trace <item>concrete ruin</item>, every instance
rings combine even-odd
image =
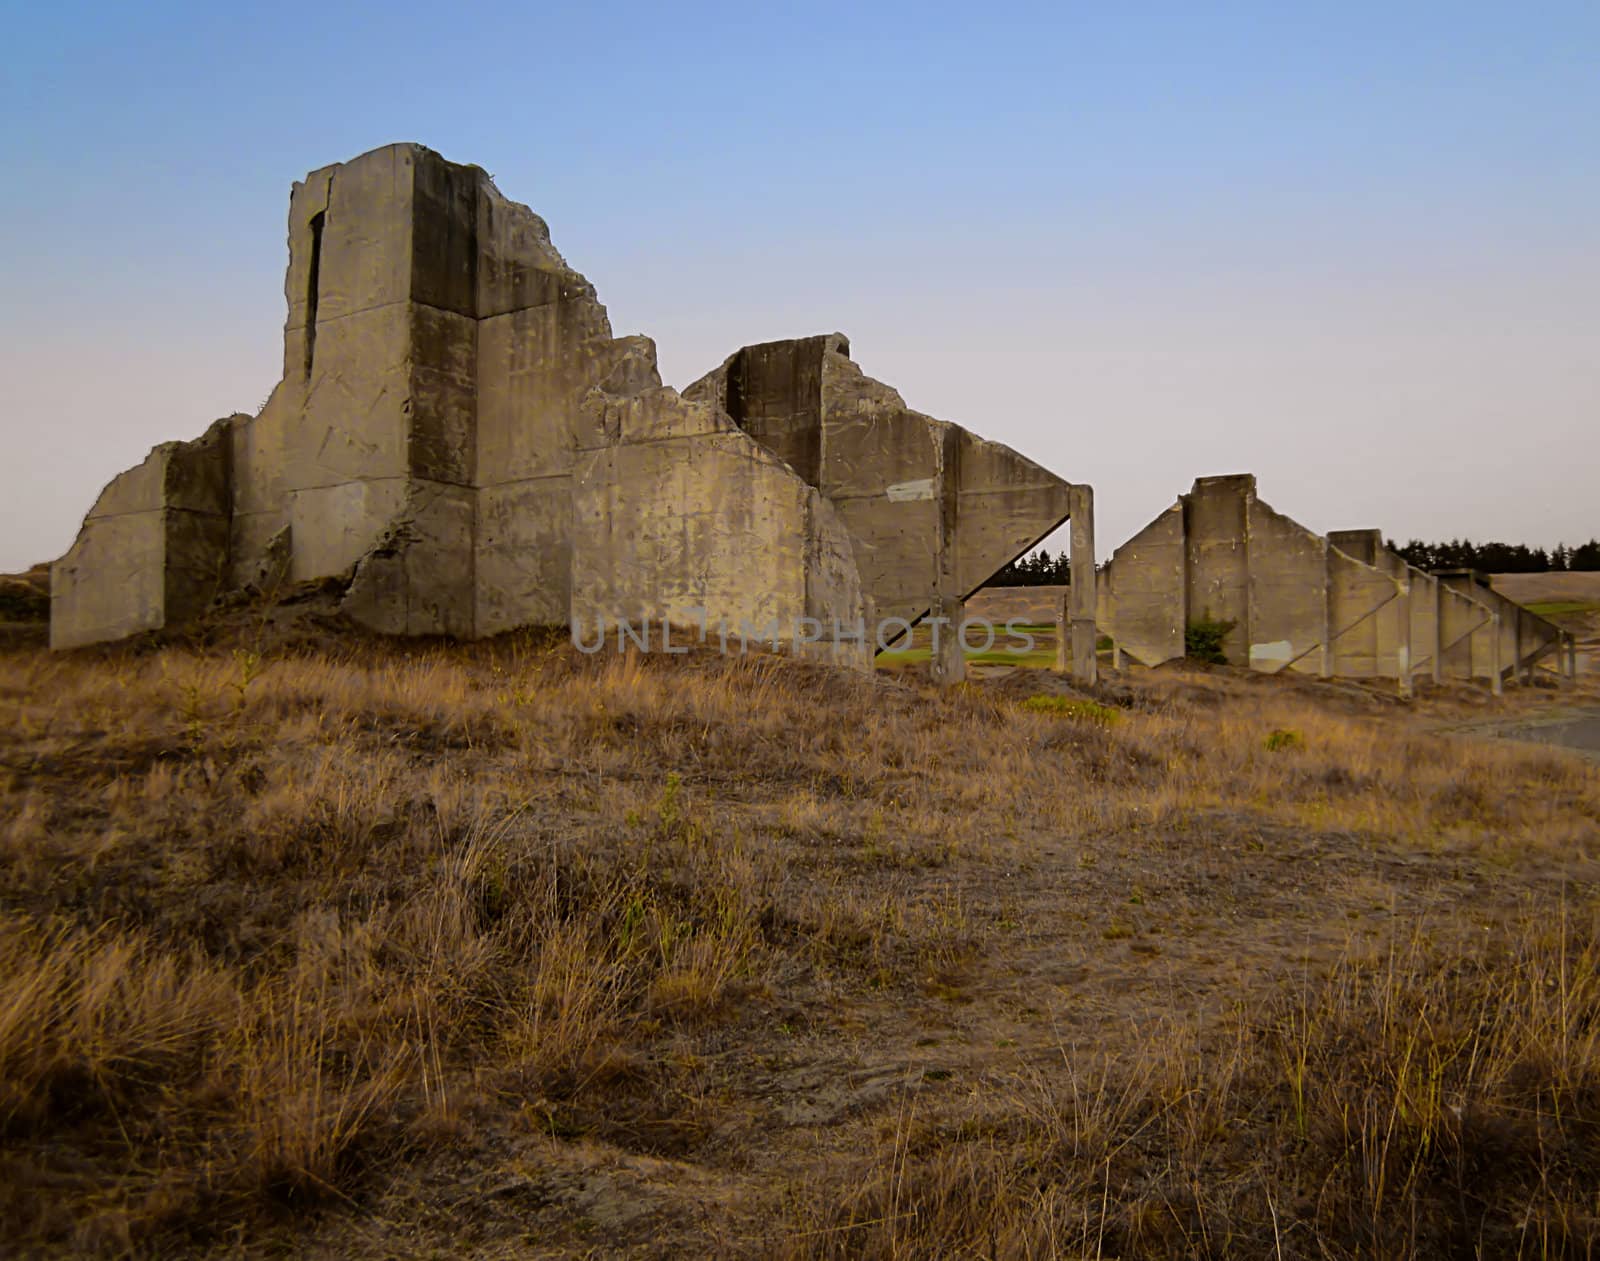
[[[1463,571],[1432,574],[1420,571],[1388,548],[1378,530],[1347,530],[1321,536],[1271,508],[1257,496],[1253,475],[1199,478],[1189,493],[1117,550],[1099,576],[1099,622],[1116,655],[1151,667],[1185,655],[1188,629],[1197,622],[1231,623],[1221,645],[1228,662],[1267,672],[1288,670],[1327,676],[1394,678],[1403,694],[1411,693],[1414,678],[1484,680],[1498,693],[1507,678],[1531,679],[1533,670],[1553,654],[1558,668],[1573,673],[1571,636],[1492,589],[1484,576]]]
[[[705,622],[760,628],[799,650],[857,666],[871,660],[876,618],[960,617],[962,599],[1070,517],[1082,595],[1073,616],[1080,672],[1094,672],[1092,496],[1012,451],[909,409],[896,392],[860,373],[841,334],[743,348],[683,394],[662,386],[649,338],[615,337],[593,287],[560,256],[539,216],[502,196],[482,168],[454,164],[418,145],[401,143],[313,172],[291,192],[283,376],[259,414],[224,417],[195,442],[164,444],[102,491],[69,552],[52,568],[51,646],[62,649],[182,624],[225,593],[329,577],[344,580],[343,611],[380,633],[481,637],[529,625],[605,626]],[[960,677],[960,648],[938,661],[943,677]]]
[[[931,616],[955,628],[964,621],[964,603],[998,570],[1070,519],[1073,575],[1086,598],[1072,616],[1078,677],[1092,679],[1095,671],[1093,500],[1090,486],[1069,484],[1005,447],[910,409],[896,391],[864,375],[849,357],[849,343],[839,334],[744,347],[685,391],[684,398],[712,405],[783,460],[835,507],[853,541],[859,580],[880,624],[912,624]],[[933,667],[940,678],[959,678],[965,669],[958,634],[942,634]]]

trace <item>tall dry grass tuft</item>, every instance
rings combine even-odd
[[[844,1184],[854,1188],[826,1209],[810,1199],[793,1225],[790,1256],[882,1258],[937,1255],[1021,1257],[1170,1256],[1394,1257],[1591,1255],[1600,1237],[1600,908],[1591,904],[1556,924],[1536,918],[1467,945],[1435,946],[1421,929],[1377,957],[1346,958],[1327,975],[1245,1008],[1230,1026],[1203,1037],[1183,1026],[1161,1028],[1134,1057],[1098,1058],[1092,1048],[1064,1048],[1056,1064],[1017,1073],[964,1118],[919,1124],[914,1116],[885,1127],[878,1149]]]
[[[329,992],[291,987],[256,998],[257,1021],[241,1030],[231,1050],[239,1075],[232,1103],[249,1139],[236,1174],[246,1189],[258,1189],[281,1200],[316,1200],[340,1194],[340,1184],[356,1146],[382,1124],[410,1084],[417,1052],[404,1041],[388,1043],[371,1033],[348,1041],[339,1037],[342,1012],[333,1008]]]
[[[150,948],[141,938],[60,927],[42,932],[9,916],[0,931],[0,1133],[29,1134],[94,1115],[109,1115],[202,1069],[206,1054],[239,1014],[242,1002],[232,979],[199,956],[182,957]]]

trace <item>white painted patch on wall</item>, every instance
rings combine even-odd
[[[893,502],[900,502],[918,500],[928,500],[934,498],[934,478],[928,478],[889,485],[886,489],[886,497]]]
[[[1290,641],[1274,641],[1270,642],[1251,644],[1249,654],[1250,665],[1255,666],[1258,662],[1267,663],[1286,663],[1292,658],[1292,647]]]

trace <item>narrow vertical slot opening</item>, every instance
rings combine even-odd
[[[318,304],[320,281],[320,259],[325,218],[325,211],[319,211],[310,219],[311,247],[308,269],[304,341],[305,349],[304,366],[305,374],[308,380],[312,372],[317,326]]]

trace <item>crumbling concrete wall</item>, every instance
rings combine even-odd
[[[863,600],[848,534],[831,504],[715,406],[682,400],[671,389],[658,389],[632,398],[595,400],[600,422],[593,443],[579,450],[572,540],[573,568],[572,618],[581,642],[591,642],[622,621],[638,627],[713,623],[723,632],[786,645],[805,653],[861,666],[870,661]]]
[[[622,450],[652,437],[595,429],[593,397],[619,403],[648,397],[650,414],[670,415],[648,338],[616,338],[592,286],[560,257],[541,218],[502,196],[480,168],[453,164],[421,146],[400,144],[319,170],[294,187],[290,200],[283,377],[260,414],[229,422],[221,446],[233,474],[209,524],[209,586],[192,581],[194,545],[164,514],[185,506],[138,473],[138,517],[120,478],[87,522],[83,537],[60,569],[59,644],[90,642],[191,617],[220,586],[238,588],[329,577],[348,578],[344,610],[376,630],[406,634],[486,635],[521,625],[565,623],[572,612],[575,522],[594,518],[607,489],[573,483],[580,448],[698,496],[695,511],[715,516],[720,484],[669,466],[680,459],[703,465],[687,443],[659,447],[652,458]],[[630,591],[608,613],[651,603],[643,592],[689,588],[719,572],[718,563],[689,549],[654,553],[651,570],[587,576],[588,590]],[[827,565],[832,540],[807,539],[803,531],[820,512],[786,523],[800,533],[778,564],[800,566],[773,584],[770,566],[759,577],[779,590],[834,590],[840,575],[804,572],[809,564]],[[801,502],[806,485],[783,465],[766,459],[769,498]],[[762,448],[722,417],[726,455],[749,466],[765,458]],[[624,554],[585,549],[583,564],[632,563]],[[800,618],[807,605],[797,595],[783,614]],[[848,577],[836,604],[848,606]],[[123,581],[131,562],[142,579]]]
[[[284,378],[263,412],[236,434],[242,491],[235,508],[233,573],[241,585],[261,570],[265,545],[287,528],[293,580],[353,573],[348,611],[376,629],[398,633],[484,634],[532,622],[564,622],[568,596],[567,546],[574,425],[583,397],[623,352],[590,285],[554,249],[542,219],[502,197],[481,168],[453,164],[418,145],[394,145],[312,174],[291,195]]]
[[[234,583],[244,585],[270,566],[269,548],[286,548],[288,578],[296,581],[344,574],[381,545],[393,555],[424,546],[406,539],[409,516],[454,495],[457,517],[471,515],[471,492],[460,472],[470,449],[471,425],[448,413],[463,406],[438,388],[452,351],[460,367],[472,365],[470,317],[462,314],[461,250],[441,255],[431,249],[442,209],[429,199],[430,186],[449,178],[451,165],[419,146],[393,145],[315,172],[293,188],[290,204],[283,377],[261,413],[234,428],[235,493],[231,556]],[[366,617],[383,630],[470,633],[470,610],[447,602],[421,623],[402,596],[387,604],[367,604]],[[428,539],[470,566],[471,536],[437,538],[428,530]],[[446,429],[455,433],[454,450],[446,450]]]
[[[283,376],[259,415],[230,417],[195,444],[169,444],[109,486],[55,573],[55,643],[65,647],[173,624],[198,613],[220,591],[323,578],[345,580],[344,611],[374,630],[478,637],[529,624],[659,619],[699,607],[712,623],[779,625],[814,651],[860,664],[865,642],[855,631],[875,598],[913,615],[966,593],[1056,525],[1087,495],[1013,453],[908,410],[895,392],[860,375],[839,335],[747,350],[711,398],[663,389],[649,339],[615,336],[594,289],[555,249],[543,219],[502,196],[482,169],[451,163],[421,146],[401,143],[311,173],[290,195]]]
[[[142,464],[116,477],[99,496],[70,551],[52,567],[51,647],[64,648],[120,638],[189,619],[202,610],[227,583],[231,472],[227,419],[216,422],[202,438],[190,443],[172,442],[157,446]]]
[[[1287,669],[1330,676],[1395,678],[1407,693],[1415,676],[1482,678],[1497,688],[1513,670],[1527,671],[1562,645],[1560,630],[1495,593],[1473,575],[1429,575],[1409,565],[1386,546],[1378,530],[1349,530],[1322,537],[1260,501],[1252,475],[1200,478],[1189,493],[1115,552],[1101,576],[1099,621],[1121,655],[1150,666],[1184,655],[1185,629],[1200,620],[1234,624],[1221,645],[1229,662],[1269,672]]]
[[[962,602],[996,572],[1072,517],[1085,528],[1074,548],[1074,579],[1094,591],[1092,504],[1087,487],[1074,486],[1007,447],[910,409],[896,390],[865,375],[851,358],[848,339],[836,333],[744,347],[685,391],[685,396],[725,411],[739,427],[808,481],[836,510],[848,533],[862,588],[879,617],[912,623],[938,611],[959,621]],[[1082,668],[1093,670],[1092,602],[1084,615],[1089,645]]]

